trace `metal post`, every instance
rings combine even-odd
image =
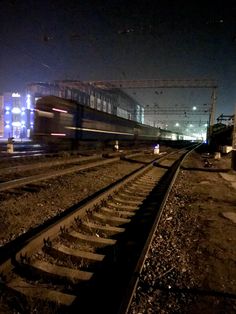
[[[212,133],[213,126],[214,124],[215,116],[216,100],[216,88],[214,88],[212,92],[211,99],[211,106],[209,116],[209,120],[207,139],[208,144],[210,144],[210,140]]]
[[[232,146],[232,155],[231,164],[231,168],[236,171],[236,104],[235,106],[234,123],[233,133]]]

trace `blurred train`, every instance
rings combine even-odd
[[[158,128],[153,127],[129,120],[84,106],[74,101],[61,98],[54,96],[46,96],[41,98],[36,102],[34,128],[33,135],[33,139],[39,143],[49,144],[51,147],[59,146],[65,149],[77,149],[80,142],[85,142],[113,143],[117,140],[124,142],[145,142],[149,141],[156,142],[162,140],[181,140],[183,135]]]

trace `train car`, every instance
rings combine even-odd
[[[46,96],[39,99],[36,104],[35,111],[35,118],[33,135],[33,139],[38,142],[57,145],[62,143],[70,149],[72,148],[76,148],[79,142],[84,141],[90,141],[109,142],[117,140],[122,141],[156,141],[168,135],[167,131],[163,130],[126,119],[100,111],[91,108],[72,101],[53,96]]]

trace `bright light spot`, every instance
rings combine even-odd
[[[192,128],[194,126],[191,124],[188,126]]]
[[[175,126],[178,127],[179,127],[179,123],[176,123]]]
[[[12,126],[20,127],[21,125],[21,123],[19,122],[12,122]]]
[[[12,97],[20,97],[22,96],[18,93],[12,93]]]
[[[67,113],[68,111],[56,108],[52,108],[53,111],[62,112],[63,113]]]
[[[195,106],[194,105],[192,109],[195,110],[198,108]]]
[[[28,94],[26,99],[27,109],[30,109],[31,102],[30,99],[30,95]]]
[[[14,114],[18,114],[21,113],[21,109],[17,107],[14,107],[12,110],[13,115]]]
[[[209,124],[204,124],[205,127],[209,126],[207,125]]]
[[[52,136],[66,136],[66,134],[64,133],[51,133]]]

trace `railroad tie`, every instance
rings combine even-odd
[[[58,255],[63,255],[61,256],[68,258],[66,259],[71,258],[74,260],[79,260],[84,259],[88,260],[92,262],[102,262],[106,255],[93,253],[91,252],[83,251],[79,249],[74,248],[70,248],[62,244],[58,244],[49,249],[49,251],[52,250]]]
[[[125,230],[125,228],[118,227],[112,226],[106,226],[90,222],[83,221],[82,224],[82,226],[86,228],[86,229],[95,233],[98,231],[104,232],[109,234],[112,235],[124,232]]]
[[[118,195],[126,200],[126,199],[130,200],[130,198],[132,198],[136,200],[134,201],[141,202],[142,202],[145,197],[143,196],[137,195],[136,196],[135,191],[131,196],[130,193],[126,193],[126,191],[123,191],[118,194]]]
[[[123,216],[128,217],[126,216],[131,217],[135,215],[135,213],[134,212],[128,211],[119,210],[111,209],[107,207],[103,207],[99,210],[104,213],[108,215],[115,215],[120,217]]]
[[[121,209],[127,211],[134,212],[132,211],[136,211],[140,208],[136,205],[135,207],[135,205],[131,206],[133,205],[122,204],[117,201],[116,203],[113,199],[113,201],[109,201],[109,204],[108,202],[107,206],[118,209],[119,210]]]
[[[114,201],[120,203],[122,203],[128,205],[135,205],[137,206],[141,204],[143,202],[141,201],[126,199],[122,199],[122,195],[121,198],[119,194],[117,196],[116,194],[113,198]]]
[[[76,240],[81,240],[88,243],[95,244],[98,246],[116,245],[116,240],[111,239],[107,238],[104,238],[96,236],[85,234],[80,233],[75,231],[72,231],[70,234],[70,236],[74,238]]]
[[[94,213],[93,216],[96,220],[100,221],[100,222],[112,225],[119,225],[126,224],[130,222],[130,219],[124,218],[119,217],[115,216],[112,217],[105,214],[99,213]]]
[[[76,296],[65,293],[63,293],[59,291],[50,289],[46,287],[37,285],[33,285],[25,281],[18,277],[17,278],[11,281],[7,286],[11,289],[30,298],[35,299],[47,300],[58,304],[66,306],[70,306],[74,301],[76,298]]]
[[[43,261],[39,260],[34,260],[30,265],[30,267],[36,271],[46,275],[47,276],[53,277],[58,279],[65,280],[74,284],[78,283],[82,281],[87,281],[91,279],[94,273],[86,271],[82,271],[75,269],[70,268],[53,264],[51,264],[48,262]]]

